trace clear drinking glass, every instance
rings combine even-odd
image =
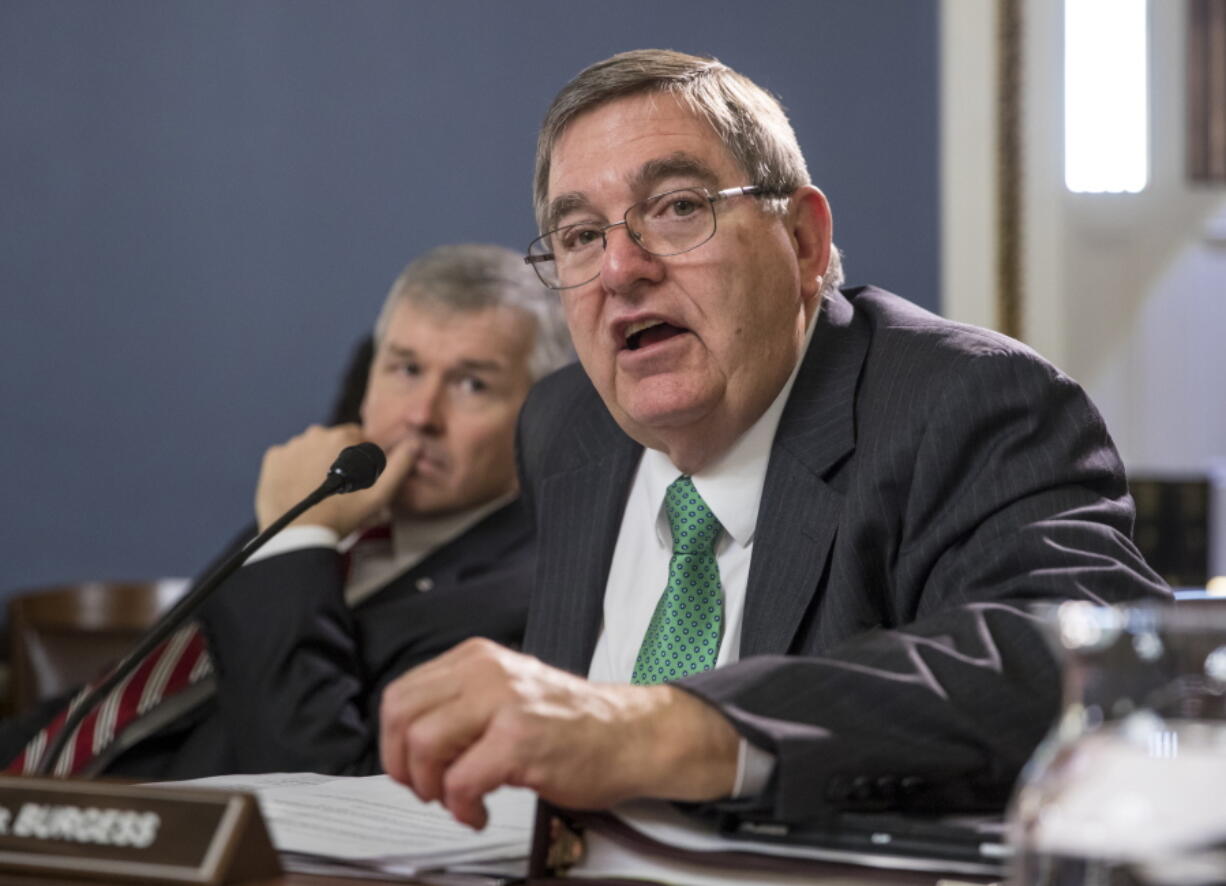
[[[1065,663],[1063,713],[1022,773],[1009,813],[1009,835],[1016,852],[1009,882],[1015,886],[1122,886],[1226,883],[1226,601],[1191,601],[1165,606],[1101,607],[1086,603],[1065,603],[1046,613]]]

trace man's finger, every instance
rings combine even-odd
[[[511,755],[524,747],[520,744],[503,740],[496,728],[487,728],[483,735],[466,750],[449,768],[443,780],[442,803],[457,820],[478,830],[484,828],[488,820],[488,813],[484,803],[484,796],[504,785],[515,785],[521,782],[514,777],[517,763]]]
[[[385,772],[395,780],[412,786],[409,768],[408,730],[414,721],[431,709],[446,702],[459,692],[456,681],[449,681],[439,671],[423,674],[414,669],[389,684],[384,690],[380,705],[380,756]]]
[[[397,718],[404,722],[410,722],[429,710],[449,701],[461,692],[465,682],[462,675],[441,660],[452,653],[448,652],[438,658],[414,668],[392,682],[384,689],[381,714],[385,722],[392,717]]]
[[[434,710],[445,707],[454,708],[458,700],[463,700],[461,707],[465,714],[476,712],[482,703],[473,699],[492,682],[486,677],[474,676],[468,673],[474,661],[478,661],[487,642],[469,640],[397,678],[384,689],[380,707],[380,754],[384,769],[393,779],[417,789],[410,766],[413,750],[408,741],[408,734],[414,723]]]
[[[404,736],[403,729],[383,718],[380,723],[379,748],[380,762],[385,773],[395,781],[406,785],[408,778],[407,757],[405,753]]]
[[[420,799],[429,801],[443,798],[445,777],[455,760],[463,755],[473,743],[479,740],[488,727],[492,712],[472,703],[466,698],[457,698],[449,703],[435,707],[408,726],[405,747],[410,782]]]
[[[399,488],[412,466],[421,448],[420,441],[412,437],[407,437],[400,440],[386,451],[386,464],[378,482],[379,486],[385,487],[389,486],[393,489]]]

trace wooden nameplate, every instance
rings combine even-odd
[[[0,872],[55,879],[59,882],[101,880],[114,883],[204,884],[213,886],[274,877],[282,873],[254,796],[249,794],[211,790],[132,785],[110,782],[0,776]]]

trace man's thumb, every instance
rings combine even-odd
[[[407,437],[400,440],[385,452],[386,458],[386,465],[383,472],[377,484],[384,489],[390,488],[395,489],[399,487],[412,466],[420,450],[419,442],[411,438]]]

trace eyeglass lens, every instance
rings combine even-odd
[[[630,207],[624,217],[625,226],[641,248],[654,255],[669,256],[693,249],[712,237],[715,231],[715,216],[711,200],[705,192],[694,189],[680,189],[651,197]],[[589,281],[598,274],[608,232],[619,224],[605,225],[585,222],[562,227],[540,238],[533,243],[529,253],[544,257],[552,252],[552,260],[537,261],[533,264],[545,285],[561,288],[576,286]]]

